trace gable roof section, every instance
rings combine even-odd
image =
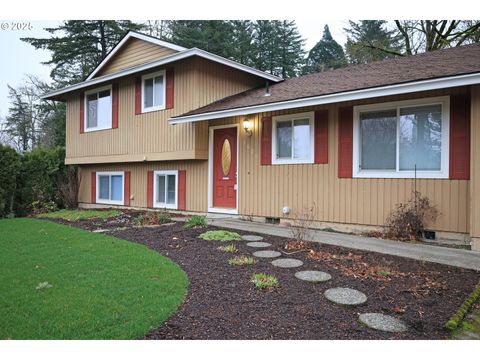
[[[179,52],[186,50],[186,48],[170,43],[148,35],[143,34],[133,31],[129,31],[119,42],[107,55],[97,66],[90,74],[86,79],[87,80],[94,78],[115,55],[125,46],[130,39],[136,39],[140,40],[159,46]]]
[[[197,48],[192,48],[175,53],[161,58],[161,59],[121,70],[114,73],[92,78],[79,83],[46,93],[41,96],[42,99],[55,100],[62,100],[61,95],[78,90],[84,89],[92,86],[106,83],[112,80],[162,66],[191,57],[196,56],[251,74],[275,83],[284,80],[281,78],[276,76],[239,63],[208,52]]]
[[[265,88],[252,89],[236,95],[231,96],[170,119],[171,124],[186,122],[209,120],[223,117],[245,115],[266,111],[272,111],[290,108],[295,108],[375,97],[480,83],[480,44],[473,44],[460,47],[419,54],[414,56],[402,57],[313,74],[289,79],[270,87],[270,96],[265,96]]]

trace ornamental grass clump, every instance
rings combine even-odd
[[[256,261],[254,258],[245,256],[241,255],[243,256],[236,256],[228,260],[229,265],[242,266],[246,266],[253,265]]]
[[[241,240],[241,236],[237,233],[232,232],[224,230],[215,230],[213,231],[208,231],[204,233],[202,233],[199,237],[204,240],[211,241],[236,241]]]
[[[192,215],[194,216],[190,217],[184,226],[186,228],[203,228],[207,227],[206,218],[205,216],[196,215]]]
[[[237,247],[233,244],[228,244],[230,245],[225,245],[217,247],[217,249],[223,252],[230,253],[234,253],[238,251]]]
[[[270,289],[274,287],[278,286],[279,283],[277,278],[275,276],[264,274],[266,273],[254,273],[251,277],[250,282],[254,284],[256,288],[261,289]]]

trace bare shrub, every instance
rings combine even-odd
[[[398,204],[395,209],[391,211],[386,220],[385,229],[383,234],[386,238],[405,241],[409,241],[417,239],[425,229],[425,226],[428,221],[433,221],[438,217],[438,212],[435,206],[433,205],[428,197],[424,196],[419,191],[413,191],[411,197],[407,202]]]
[[[311,222],[315,220],[317,211],[315,202],[311,207],[305,207],[301,210],[292,212],[291,217],[293,221],[290,229],[291,237],[295,240],[300,241],[304,241],[309,240],[308,228]]]

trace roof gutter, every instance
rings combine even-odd
[[[169,124],[177,124],[210,120],[221,118],[246,115],[263,112],[267,112],[327,104],[357,100],[383,96],[388,96],[416,92],[461,86],[471,85],[480,83],[480,73],[454,76],[397,84],[330,94],[312,97],[249,106],[191,115],[173,117],[168,120]]]
[[[119,78],[147,70],[164,65],[190,57],[194,56],[198,56],[245,72],[276,82],[282,81],[284,79],[264,72],[222,57],[218,56],[197,48],[193,48],[180,52],[166,56],[158,60],[119,71],[108,75],[102,76],[73,85],[41,95],[40,99],[51,99],[57,96],[103,83]]]

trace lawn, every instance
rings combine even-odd
[[[57,211],[38,215],[39,218],[56,218],[65,220],[70,221],[87,220],[94,219],[99,219],[103,220],[114,217],[122,213],[117,210],[75,210],[64,209]]]
[[[141,337],[150,330],[157,327],[173,314],[185,296],[188,281],[185,273],[174,263],[165,257],[142,246],[102,234],[98,234],[42,220],[28,219],[0,220],[0,319],[0,339],[132,339]],[[46,287],[37,289],[41,283]]]

